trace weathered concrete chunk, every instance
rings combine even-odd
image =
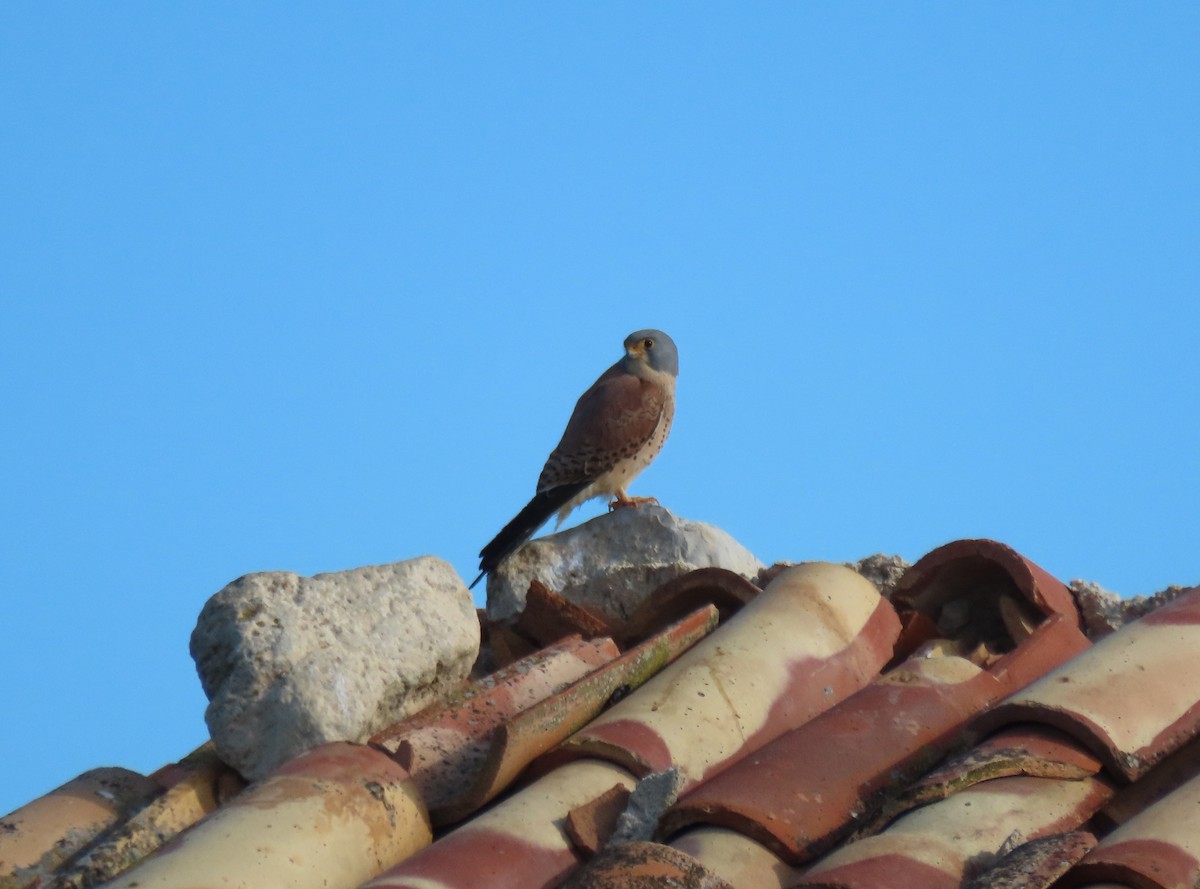
[[[536,579],[571,600],[596,609],[613,620],[624,621],[640,603],[662,583],[698,568],[723,567],[752,579],[763,567],[759,560],[724,531],[712,525],[680,519],[660,506],[647,505],[617,509],[569,530],[531,541],[502,563],[488,578],[487,615],[495,621],[510,617],[522,611],[530,582]]]
[[[289,759],[318,744],[337,740],[360,741],[439,698],[465,680],[479,649],[479,624],[469,592],[449,563],[426,556],[396,563],[304,577],[287,572],[256,573],[237,579],[210,599],[201,612],[189,646],[209,703],[205,718],[220,757],[253,781]]]
[[[1097,640],[1150,613],[1184,595],[1200,589],[1200,586],[1187,587],[1172,585],[1148,597],[1141,595],[1125,598],[1102,587],[1094,582],[1076,579],[1071,581],[1069,586],[1081,613],[1085,631],[1089,638]]]
[[[863,558],[853,563],[845,563],[874,584],[884,598],[889,600],[899,580],[911,565],[899,555],[888,555],[880,553]]]

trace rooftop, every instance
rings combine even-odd
[[[483,643],[469,680],[438,694],[437,702],[357,743],[334,740],[295,756],[250,783],[208,744],[147,777],[116,768],[95,769],[0,819],[0,887],[410,887],[838,887],[844,889],[971,887],[1195,887],[1200,877],[1200,588],[1175,588],[1152,602],[1113,604],[1079,584],[1069,587],[999,541],[966,539],[938,548],[907,568],[879,558],[848,566],[817,562],[775,567],[752,579],[721,567],[698,568],[661,583],[623,618],[568,598],[545,582],[531,581],[520,614],[498,619],[479,613]]]

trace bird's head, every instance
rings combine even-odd
[[[630,334],[624,341],[627,367],[632,371],[634,367],[643,366],[660,373],[667,373],[675,377],[678,373],[678,355],[676,346],[672,339],[662,331],[654,329],[643,329]]]

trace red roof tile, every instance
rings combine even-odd
[[[1104,838],[1071,873],[1065,886],[1079,886],[1091,882],[1109,881],[1159,889],[1193,889],[1200,884],[1200,777],[1195,777]]]
[[[440,706],[434,706],[374,736],[370,743],[388,753],[409,772],[431,813],[462,807],[458,800],[470,792],[491,752],[496,732],[528,708],[557,693],[619,656],[620,652],[610,639],[584,641],[576,634],[469,685],[462,694]],[[435,818],[435,823],[450,821],[452,817]]]
[[[61,865],[70,860],[105,830],[119,824],[163,789],[151,779],[121,768],[98,768],[79,776],[0,820],[0,881],[7,881],[16,886],[28,885],[51,874]]]
[[[616,704],[566,742],[564,752],[613,759],[640,776],[674,766],[681,770],[689,786],[722,769],[784,732],[799,725],[861,688],[889,658],[899,625],[892,609],[859,575],[840,566],[812,563],[785,571],[731,621],[636,694]]]
[[[499,725],[491,738],[488,752],[474,778],[462,795],[436,813],[436,823],[450,823],[471,814],[511,785],[524,768],[585,725],[611,701],[639,687],[716,626],[716,610],[710,606],[694,613],[561,691],[538,702]]]
[[[1072,734],[1100,755],[1115,774],[1132,781],[1144,775],[1149,768],[1200,731],[1200,620],[1200,591],[1180,598],[1097,643],[1091,651],[1083,653],[1015,695],[982,720],[985,727],[1014,722],[1040,722]]]

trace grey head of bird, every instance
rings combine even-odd
[[[636,376],[644,376],[639,371],[647,369],[655,373],[666,373],[673,377],[678,376],[678,354],[675,342],[665,333],[656,329],[643,329],[630,334],[623,343],[626,353],[623,363],[626,371]]]

